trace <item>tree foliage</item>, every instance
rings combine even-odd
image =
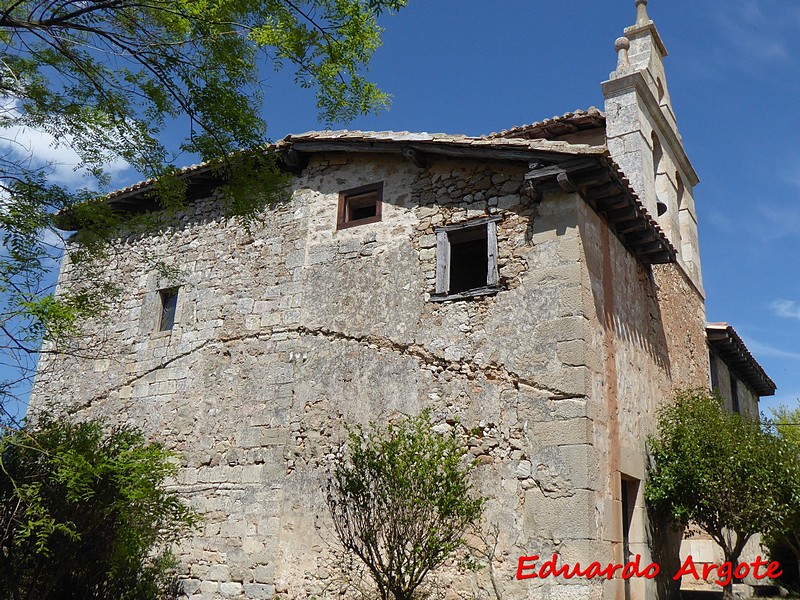
[[[147,443],[139,430],[129,427],[118,427],[107,432],[98,420],[74,424],[64,420],[54,420],[44,414],[34,427],[9,432],[0,439],[0,598],[45,600],[54,599],[136,599],[161,598],[170,586],[170,555],[163,545],[176,541],[198,522],[196,515],[178,499],[178,495],[165,489],[164,480],[176,472],[172,454],[156,443]]]
[[[800,583],[800,466],[797,466],[788,473],[785,481],[787,492],[791,497],[782,513],[782,519],[765,535],[765,541],[772,552],[782,547],[788,549],[795,562],[795,568],[791,569],[795,576],[794,587]],[[783,405],[772,410],[773,422],[776,432],[794,454],[795,460],[800,464],[800,405],[793,408]]]
[[[347,455],[339,457],[327,483],[327,500],[336,532],[345,550],[353,553],[365,564],[376,586],[381,599],[410,600],[427,575],[442,564],[455,550],[463,545],[465,532],[482,514],[484,499],[475,495],[469,477],[472,465],[463,465],[464,450],[453,433],[441,436],[433,432],[429,411],[424,411],[421,415],[381,427],[374,425],[368,430],[359,427],[349,432]]]
[[[384,104],[387,96],[366,80],[362,71],[380,41],[376,18],[383,10],[400,8],[405,0],[144,0],[13,0],[0,9],[0,40],[4,44],[0,95],[15,101],[15,106],[6,110],[3,125],[29,125],[44,129],[62,140],[67,135],[88,166],[99,167],[110,157],[121,157],[145,172],[161,173],[167,154],[158,136],[168,118],[186,116],[189,128],[180,148],[208,159],[242,147],[256,147],[264,141],[265,126],[261,116],[263,98],[258,58],[260,53],[277,68],[290,63],[300,86],[317,88],[317,101],[323,118],[329,122],[346,120]]]
[[[646,500],[658,511],[684,525],[695,523],[704,529],[722,549],[726,560],[735,564],[748,540],[756,533],[770,531],[782,522],[787,511],[797,500],[787,482],[791,481],[798,469],[797,456],[769,429],[768,424],[747,420],[724,409],[720,398],[704,390],[692,390],[678,395],[675,402],[661,409],[658,424],[658,436],[650,440],[652,462],[645,490]]]
[[[298,85],[315,88],[320,117],[331,124],[383,107],[388,97],[364,77],[365,69],[380,40],[379,14],[401,8],[405,0],[11,0],[0,6],[0,242],[0,344],[7,352],[6,365],[18,369],[23,379],[31,374],[32,361],[43,339],[58,340],[73,332],[82,319],[97,312],[97,275],[86,267],[84,289],[96,292],[52,299],[47,273],[62,243],[52,217],[56,212],[70,211],[70,228],[82,231],[70,247],[72,262],[84,266],[104,248],[103,243],[120,228],[120,218],[101,202],[92,201],[97,191],[64,187],[48,177],[50,166],[38,159],[18,136],[21,128],[36,128],[73,150],[101,190],[109,181],[106,165],[120,159],[148,178],[158,178],[154,194],[163,206],[180,206],[186,188],[172,163],[186,154],[211,163],[219,179],[229,181],[233,192],[242,181],[260,193],[228,194],[230,214],[249,214],[280,195],[283,181],[272,160],[258,151],[268,140],[263,116],[265,67],[292,69]],[[0,385],[0,392],[11,393],[20,381]],[[161,135],[169,125],[171,143],[167,145]]]

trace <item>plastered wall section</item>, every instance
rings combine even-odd
[[[615,439],[625,439],[634,463],[648,422],[648,410],[681,364],[668,358],[674,336],[657,327],[659,294],[685,291],[665,273],[662,289],[611,237],[612,328],[605,319],[603,260],[597,263],[602,224],[576,195],[548,194],[540,201],[521,187],[526,165],[438,161],[424,171],[397,157],[315,156],[284,202],[273,206],[250,232],[221,218],[214,200],[200,201],[155,235],[122,240],[109,260],[106,276],[122,290],[103,318],[86,324],[87,340],[70,356],[43,355],[32,401],[33,411],[46,406],[138,425],[179,452],[182,467],[173,485],[204,516],[202,529],[178,547],[185,595],[192,598],[331,598],[358,573],[339,570],[322,486],[332,454],[345,439],[345,425],[384,421],[432,407],[438,431],[457,430],[476,462],[475,487],[489,498],[479,546],[495,548],[493,559],[475,574],[451,565],[433,582],[444,598],[502,597],[605,599],[614,587],[580,578],[514,581],[518,556],[559,552],[565,562],[611,561],[615,551],[612,472]],[[504,292],[472,301],[431,303],[435,274],[435,227],[499,213],[504,219],[498,223],[498,265]],[[383,221],[335,231],[338,191],[384,181]],[[159,288],[180,285],[175,328],[158,333]],[[156,256],[179,271],[177,277],[164,277],[148,262]],[[605,390],[614,364],[617,414]],[[70,265],[61,274],[60,289],[71,287]]]

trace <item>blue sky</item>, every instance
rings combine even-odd
[[[797,246],[800,239],[800,109],[800,5],[793,0],[651,0],[647,8],[670,54],[666,60],[667,82],[685,146],[702,182],[695,188],[708,321],[730,321],[779,388],[775,397],[762,400],[762,410],[780,403],[795,403],[800,393],[800,283]],[[561,0],[554,2],[531,0],[412,0],[399,14],[384,18],[384,43],[372,63],[371,78],[394,97],[390,110],[346,124],[351,129],[436,131],[480,135],[603,103],[600,84],[616,66],[613,42],[635,19],[634,0]],[[290,73],[267,73],[265,113],[272,139],[321,127],[311,92],[297,88]],[[118,167],[116,184],[127,185],[136,179],[135,174]]]

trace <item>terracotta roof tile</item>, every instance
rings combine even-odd
[[[340,131],[312,131],[285,137],[276,144],[277,149],[287,148],[297,143],[330,140],[354,142],[373,142],[443,144],[466,146],[498,148],[510,148],[549,151],[576,154],[605,154],[605,149],[585,144],[574,144],[562,141],[554,141],[543,139],[473,137],[461,134],[429,133],[412,133],[408,132],[344,130]]]
[[[518,126],[507,130],[490,134],[486,137],[490,139],[501,138],[544,138],[557,137],[572,132],[605,126],[605,114],[594,106],[586,110],[578,110],[530,124]]]

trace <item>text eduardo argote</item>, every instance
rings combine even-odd
[[[603,566],[598,562],[593,562],[583,569],[579,562],[573,565],[566,563],[559,565],[557,553],[550,558],[541,562],[539,555],[519,556],[516,579],[543,579],[554,576],[560,576],[566,579],[577,577],[589,579],[600,578],[612,579],[619,572],[621,579],[641,578],[652,579],[660,573],[660,566],[653,562],[642,567],[639,553],[630,561],[623,564],[609,563]],[[741,562],[735,567],[728,561],[718,564],[701,564],[699,570],[690,554],[683,562],[680,568],[671,579],[677,580],[684,576],[689,576],[697,580],[707,580],[714,575],[714,584],[725,586],[733,581],[751,575],[757,580],[768,578],[773,579],[783,574],[777,561],[764,561],[759,555],[753,562]]]

